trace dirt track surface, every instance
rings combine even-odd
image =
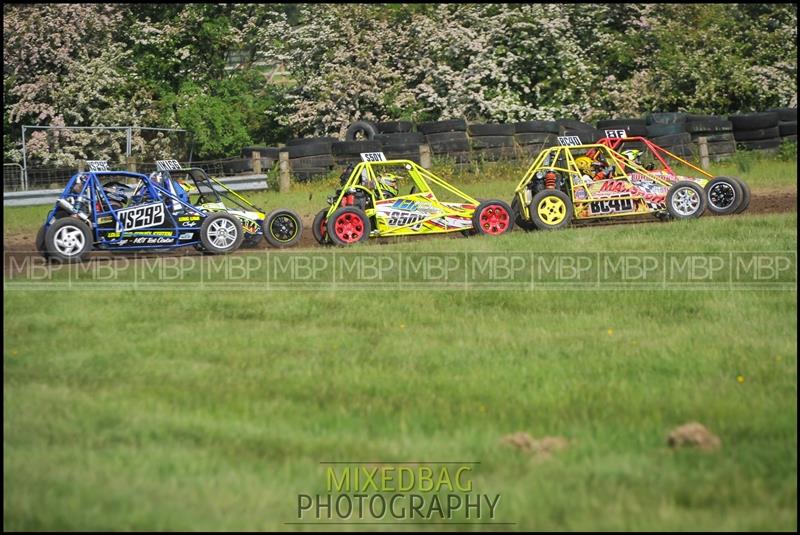
[[[724,217],[746,217],[750,215],[776,213],[797,212],[797,189],[791,189],[765,189],[752,192],[751,203],[747,210],[742,214]],[[4,276],[14,276],[14,265],[22,265],[25,257],[39,257],[35,247],[35,232],[4,235]],[[140,259],[162,256],[166,254],[173,256],[198,256],[202,254],[191,247],[183,247],[169,252],[131,253],[94,252],[89,255],[89,259],[111,259],[123,256]],[[304,230],[300,242],[289,250],[296,251],[308,250],[319,247],[312,234],[311,228],[312,220],[308,217],[304,222]],[[659,221],[649,218],[635,221],[593,222],[581,223],[580,226],[594,226],[651,223]],[[250,251],[270,248],[263,239],[257,247],[241,249],[233,254],[241,254]],[[433,239],[463,239],[460,233],[452,233],[442,236],[437,236]],[[400,238],[404,240],[428,239],[428,236]],[[706,212],[705,217],[715,217]]]

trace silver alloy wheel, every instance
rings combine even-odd
[[[721,210],[727,209],[729,207],[736,201],[736,193],[732,185],[725,182],[719,182],[712,187],[708,194],[708,201],[710,205],[716,209]]]
[[[700,206],[701,200],[697,192],[693,189],[689,187],[683,187],[674,192],[671,201],[672,207],[676,213],[682,216],[690,216],[696,213]]]
[[[238,236],[238,230],[233,222],[225,218],[221,218],[211,222],[207,231],[207,236],[213,245],[223,250],[227,249],[234,244]]]
[[[57,230],[54,239],[54,244],[57,251],[61,254],[68,257],[74,256],[82,251],[86,244],[85,235],[81,228],[70,225],[65,225]]]

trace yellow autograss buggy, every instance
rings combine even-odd
[[[510,231],[514,225],[510,206],[500,200],[478,201],[410,160],[364,161],[348,168],[341,176],[341,186],[328,200],[329,206],[318,213],[313,223],[313,234],[320,244],[348,245],[374,237],[404,236],[456,232],[498,235]]]
[[[698,217],[706,210],[706,196],[701,186],[690,180],[671,182],[665,178],[650,172],[603,144],[557,146],[541,151],[516,188],[512,206],[517,224],[526,230],[563,228],[573,220],[591,220],[651,214],[662,219],[688,219]]]

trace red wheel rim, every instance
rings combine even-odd
[[[508,228],[510,220],[508,211],[500,205],[489,205],[482,210],[479,216],[479,222],[484,233],[494,235],[503,234]]]
[[[337,217],[334,226],[334,231],[338,239],[345,243],[353,243],[360,240],[364,233],[364,227],[362,219],[358,215],[351,213],[344,213]]]

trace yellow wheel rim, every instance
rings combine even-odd
[[[545,223],[551,225],[556,225],[560,223],[565,219],[567,212],[567,207],[563,200],[554,196],[548,196],[541,199],[537,207],[537,212],[540,219]]]

